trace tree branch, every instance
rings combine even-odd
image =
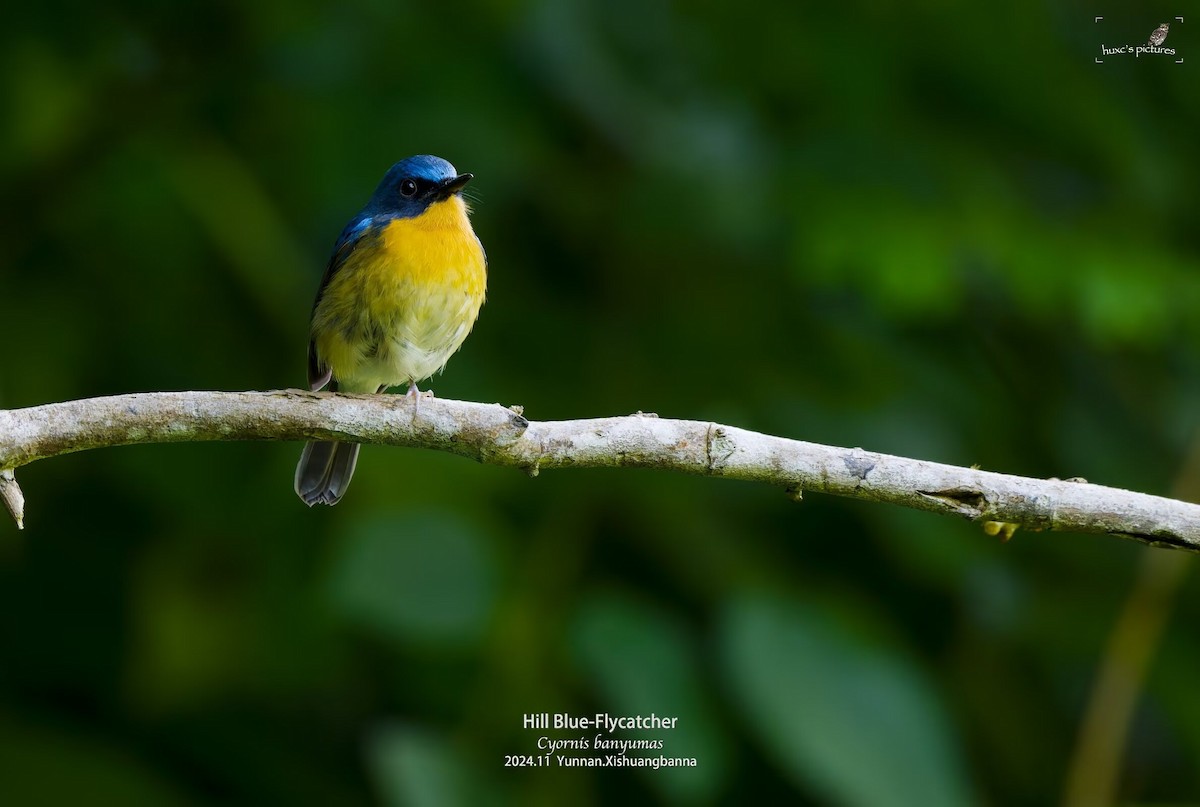
[[[80,450],[128,444],[222,440],[287,440],[328,439],[443,450],[488,464],[520,468],[533,477],[542,469],[574,467],[641,467],[764,482],[784,487],[795,500],[806,490],[890,503],[974,520],[1016,523],[1030,529],[1114,534],[1153,545],[1200,550],[1200,505],[1076,481],[1040,480],[776,437],[715,423],[666,419],[648,415],[550,422],[528,422],[517,408],[423,397],[418,406],[412,397],[392,395],[360,396],[289,391],[144,393],[81,400],[0,412],[0,498],[21,525],[23,498],[11,471],[30,462]]]

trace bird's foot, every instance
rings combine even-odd
[[[422,398],[426,397],[431,399],[435,397],[433,391],[429,390],[422,392],[415,381],[411,381],[405,396],[413,399],[413,419],[415,421],[419,414],[419,403]]]

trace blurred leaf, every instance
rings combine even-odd
[[[837,804],[871,807],[934,807],[972,804],[959,754],[945,716],[930,687],[916,668],[842,627],[821,610],[805,604],[774,601],[755,596],[731,602],[721,625],[721,648],[732,688],[762,746],[797,782]]]
[[[640,732],[637,737],[664,740],[663,750],[654,752],[638,751],[639,755],[661,754],[670,757],[696,757],[696,768],[640,769],[671,802],[694,804],[708,803],[719,795],[728,773],[728,750],[711,709],[699,675],[702,666],[692,638],[681,624],[655,607],[625,595],[593,595],[582,604],[571,629],[573,655],[584,676],[592,681],[602,702],[616,715],[651,714],[679,719],[674,730]]]
[[[330,591],[335,608],[348,620],[357,622],[390,639],[426,641],[451,645],[466,645],[478,640],[493,610],[495,574],[495,560],[486,536],[474,525],[450,513],[380,515],[359,523],[350,531],[334,564]]]
[[[481,804],[477,788],[472,787],[471,771],[451,743],[438,734],[412,726],[390,725],[376,730],[369,741],[368,763],[384,804],[390,807],[452,807]]]

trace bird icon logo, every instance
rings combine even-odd
[[[1168,35],[1169,27],[1169,23],[1163,23],[1158,26],[1151,34],[1147,45],[1156,47],[1162,45]]]

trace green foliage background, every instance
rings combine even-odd
[[[395,159],[431,151],[476,174],[474,223],[490,254],[490,298],[473,336],[432,386],[439,396],[519,404],[536,420],[653,411],[958,464],[1167,492],[1195,436],[1200,408],[1197,37],[1175,24],[1167,42],[1184,58],[1095,59],[1102,43],[1139,41],[1181,9],[1154,2],[1132,12],[1073,3],[919,4],[550,0],[464,3],[51,3],[23,4],[0,32],[0,319],[4,331],[0,407],[139,390],[277,388],[302,385],[308,307],[333,239]],[[568,803],[934,805],[1048,803],[1056,799],[1103,643],[1147,548],[1113,539],[1021,532],[1004,546],[964,522],[812,494],[799,506],[766,487],[637,471],[544,473],[538,480],[436,454],[367,447],[348,498],[335,510],[306,510],[290,491],[298,444],[136,446],[54,459],[20,471],[30,510],[25,534],[0,525],[0,801],[6,804],[558,805]],[[1188,581],[1148,682],[1125,763],[1122,794],[1140,802],[1200,799],[1198,588]],[[680,717],[663,751],[700,759],[694,771],[506,770],[503,755],[536,751],[523,712],[654,712]]]

